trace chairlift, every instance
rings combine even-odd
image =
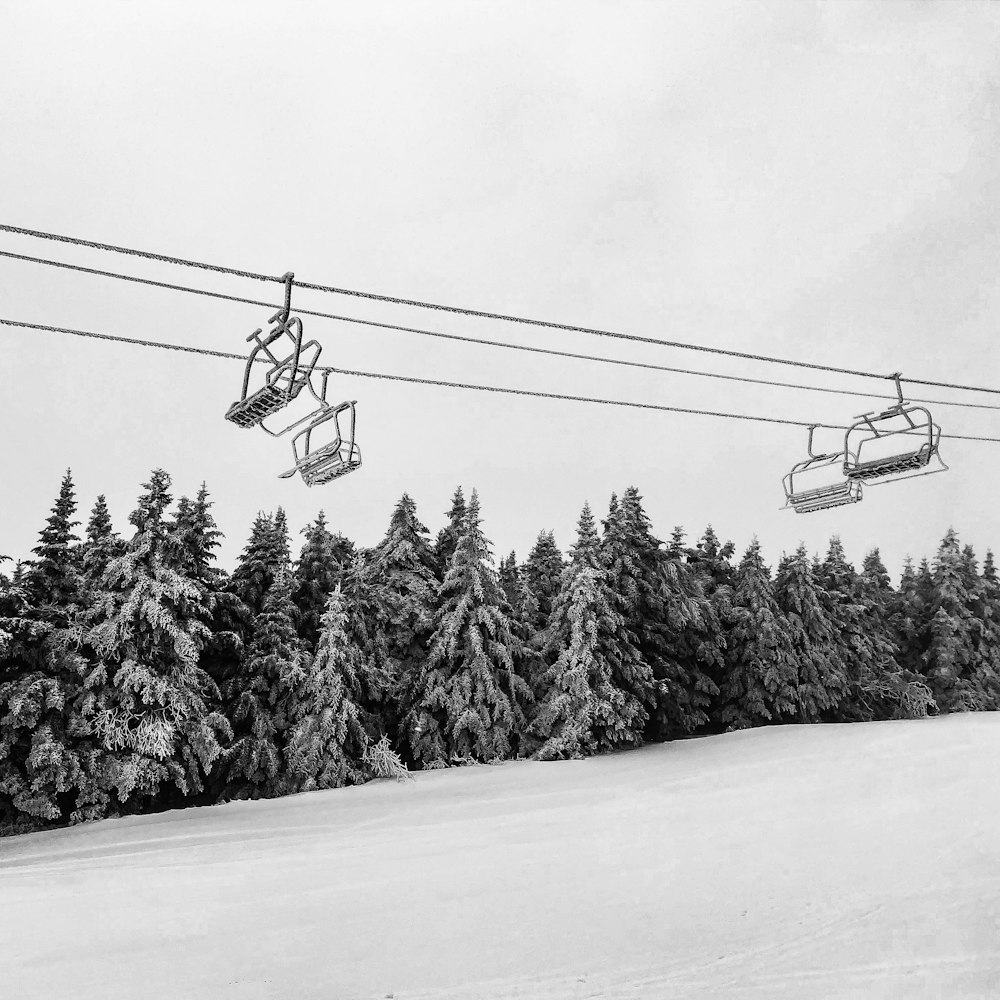
[[[844,454],[840,452],[834,453],[816,454],[813,449],[814,426],[809,427],[808,458],[797,463],[783,479],[786,502],[782,509],[793,509],[798,513],[807,513],[858,502],[862,499],[862,485],[860,481],[852,480],[844,476],[843,468]]]
[[[271,327],[265,337],[259,328],[246,339],[255,343],[246,364],[241,397],[231,405],[225,415],[226,419],[242,427],[263,426],[261,421],[271,416],[294,400],[308,383],[321,351],[321,346],[314,340],[303,343],[303,326],[300,318],[290,316],[290,303],[293,273],[284,274],[285,287],[285,302],[283,308],[270,318]],[[265,374],[264,385],[248,395],[251,374],[261,350],[273,365]],[[288,337],[293,346],[287,357],[278,358],[270,346],[283,337]]]
[[[910,404],[904,399],[900,383],[901,373],[892,374],[899,401],[882,412],[861,414],[845,433],[843,473],[849,480],[877,485],[948,470],[939,452],[941,430],[926,407]]]
[[[298,472],[307,486],[324,485],[359,468],[362,462],[360,449],[355,440],[355,413],[356,399],[331,406],[326,401],[328,372],[324,372],[319,399],[322,405],[316,410],[296,423],[308,422],[292,439],[295,466],[280,474],[278,478],[288,478]],[[313,445],[313,432],[332,420],[334,436],[327,444],[317,447]],[[340,417],[348,413],[348,431],[345,435],[341,428]]]

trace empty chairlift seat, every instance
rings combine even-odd
[[[324,406],[292,440],[295,465],[290,469],[280,474],[279,478],[288,478],[298,472],[307,486],[326,484],[355,470],[361,466],[361,452],[355,440],[355,411],[356,401],[347,401],[334,406]],[[334,438],[325,444],[315,446],[313,436],[316,431],[331,422]],[[346,415],[346,433],[342,431],[341,420]]]
[[[862,498],[862,484],[846,478],[843,471],[844,453],[814,454],[812,446],[815,427],[811,427],[809,431],[808,458],[796,464],[783,480],[786,502],[784,509],[793,509],[798,513],[807,513],[859,502]]]
[[[225,415],[226,419],[242,427],[254,427],[292,402],[309,382],[321,349],[317,341],[302,342],[302,323],[297,317],[286,322],[277,324],[263,339],[259,329],[247,339],[256,341],[246,364],[241,398],[232,404]],[[265,374],[264,384],[251,394],[249,390],[251,375],[262,351],[272,364]],[[270,346],[284,337],[291,341],[291,352],[279,359]]]
[[[898,375],[895,375],[900,402],[879,413],[862,414],[848,429],[845,435],[843,473],[851,481],[878,485],[947,470],[939,451],[941,431],[926,407],[908,404],[903,398]]]

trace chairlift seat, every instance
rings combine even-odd
[[[327,484],[361,467],[361,453],[357,445],[351,445],[342,441],[335,441],[300,460],[296,466],[307,486]]]
[[[293,467],[280,474],[278,478],[288,478],[298,472],[307,486],[323,485],[333,481],[359,468],[362,464],[361,451],[354,439],[355,409],[356,401],[342,402],[334,407],[326,406],[311,418],[309,424],[293,437],[292,441],[295,463]],[[317,448],[313,448],[311,442],[313,431],[332,419],[335,433],[333,440]],[[339,417],[346,412],[349,416],[349,431],[345,436],[341,433]],[[324,380],[323,397],[326,388]]]
[[[248,428],[258,425],[261,421],[274,414],[296,398],[306,383],[309,373],[302,373],[305,378],[296,378],[284,386],[278,383],[266,384],[245,399],[234,402],[225,415],[226,419],[241,427]]]
[[[862,488],[860,482],[848,480],[839,483],[803,491],[788,498],[788,504],[798,513],[807,513],[858,502],[862,500]]]
[[[855,463],[845,462],[844,473],[850,480],[868,480],[910,471],[918,470],[928,465],[932,452],[931,446],[925,443],[918,451],[879,458]]]

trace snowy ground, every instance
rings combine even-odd
[[[143,817],[0,841],[0,991],[10,998],[325,998],[387,998],[635,998],[1000,997],[1000,715],[970,715],[901,723],[776,728],[675,743],[581,762],[521,763],[418,774],[415,780]]]

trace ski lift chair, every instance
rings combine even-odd
[[[320,410],[311,416],[310,422],[292,438],[295,466],[280,474],[278,478],[288,478],[299,472],[307,486],[322,485],[330,482],[353,471],[361,466],[361,452],[355,441],[355,407],[357,400],[340,403],[332,407],[324,403]],[[314,448],[312,442],[313,431],[332,420],[335,438],[327,444]],[[349,430],[346,436],[341,432],[340,415],[349,413]],[[326,386],[324,378],[323,392],[324,398]]]
[[[807,513],[858,502],[862,499],[862,484],[845,477],[843,471],[844,453],[814,454],[813,446],[814,427],[809,427],[808,458],[796,464],[783,480],[786,502],[782,509],[793,509],[798,513]]]
[[[273,325],[263,339],[259,328],[246,339],[256,343],[248,358],[245,370],[241,398],[231,405],[225,415],[226,419],[242,427],[254,427],[290,403],[308,383],[321,351],[321,346],[314,339],[303,344],[303,326],[299,317],[290,317],[290,301],[293,273],[287,273],[284,277],[286,285],[285,306],[268,320]],[[273,366],[265,374],[265,384],[248,396],[251,373],[262,350]],[[286,335],[293,343],[293,349],[286,357],[278,358],[270,346]]]
[[[939,453],[941,431],[926,407],[907,404],[903,397],[899,372],[892,376],[896,384],[898,403],[879,413],[861,414],[845,433],[843,473],[849,480],[877,485],[948,470]]]

